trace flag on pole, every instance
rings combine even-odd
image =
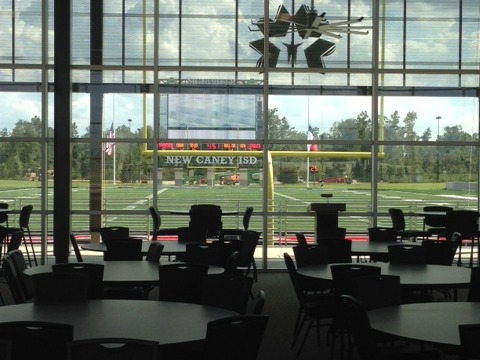
[[[313,134],[313,130],[310,124],[308,126],[307,136],[307,140],[310,141],[316,140],[315,139]],[[317,145],[313,143],[309,144],[307,144],[307,151],[311,152],[315,152],[318,151]]]
[[[107,142],[105,145],[105,152],[108,156],[112,156],[114,147],[115,144],[112,142]],[[115,139],[114,123],[112,122],[107,138],[111,139]]]

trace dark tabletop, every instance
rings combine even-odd
[[[395,275],[400,276],[401,285],[416,287],[428,287],[432,288],[439,287],[450,287],[454,288],[463,287],[468,287],[470,282],[470,268],[439,265],[422,265],[400,264],[394,264],[379,262],[374,263],[362,263],[362,265],[369,265],[381,267],[381,274],[388,275]],[[299,274],[311,277],[332,280],[330,266],[331,264],[323,265],[309,266],[297,269]]]
[[[74,326],[74,339],[99,338],[106,337],[135,338],[156,341],[162,345],[176,343],[201,340],[205,338],[207,323],[214,320],[234,315],[234,312],[217,308],[185,303],[139,300],[89,300],[89,301],[70,304],[41,304],[29,303],[5,306],[0,307],[0,322],[33,320],[66,323]]]
[[[158,241],[165,246],[162,253],[164,255],[175,255],[185,253],[186,247],[186,243],[182,243],[174,240],[170,241]],[[105,243],[102,242],[98,243],[93,243],[85,244],[81,245],[82,250],[103,252],[106,251],[106,247]],[[151,243],[150,241],[144,240],[142,244],[142,252],[144,255],[147,254],[149,247]]]
[[[476,323],[480,323],[480,303],[470,302],[435,302],[429,303],[403,304],[405,305],[387,307],[369,311],[368,315],[372,328],[379,331],[408,339],[429,343],[456,346],[460,345],[458,325],[463,324]]]
[[[133,285],[156,285],[159,280],[159,273],[158,268],[159,264],[168,264],[168,261],[162,261],[158,263],[146,261],[104,261],[104,273],[103,280],[104,284],[118,285],[120,284]],[[52,264],[48,265],[36,266],[25,269],[24,274],[30,275],[52,271]],[[218,266],[209,266],[209,273],[220,273],[224,271],[224,269]]]

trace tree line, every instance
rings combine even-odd
[[[420,135],[414,130],[417,117],[416,112],[409,112],[402,120],[397,111],[392,114],[384,117],[381,135],[387,142],[398,142],[393,145],[387,144],[381,147],[384,155],[379,159],[379,180],[389,182],[428,182],[465,181],[478,172],[476,159],[478,155],[478,147],[468,146],[422,146],[437,139],[429,128]],[[5,179],[39,180],[42,176],[41,159],[42,121],[36,116],[29,121],[19,120],[11,130],[4,128],[0,133],[0,178]],[[115,164],[116,180],[123,182],[141,182],[151,178],[152,158],[143,155],[143,129],[132,130],[129,126],[123,125],[115,127],[116,139],[131,139],[131,142],[116,142],[115,147],[115,160],[104,153],[105,179],[113,179],[113,165]],[[351,151],[371,152],[372,120],[364,110],[354,118],[343,119],[333,123],[328,131],[320,132],[318,127],[313,126],[313,131],[319,151]],[[317,172],[310,175],[312,180],[320,180],[324,178],[346,178],[364,182],[371,181],[371,161],[359,159],[334,159],[322,158],[314,160],[310,165],[316,165]],[[280,115],[277,108],[269,109],[268,135],[275,143],[269,145],[269,151],[306,151],[306,129],[299,130],[290,125],[287,118]],[[88,126],[81,135],[77,125],[72,123],[72,180],[89,180],[90,144],[74,139],[90,139],[90,132]],[[274,160],[274,173],[278,180],[287,183],[296,182],[307,173],[306,163],[288,157]],[[438,135],[438,141],[466,142],[478,142],[478,133],[470,134],[463,130],[461,125],[443,127]],[[53,141],[47,141],[47,176],[54,176],[53,167]],[[164,168],[164,179],[173,178],[173,169]],[[47,127],[47,139],[53,139],[53,128]],[[147,126],[147,137],[151,138],[153,128]],[[166,138],[166,128],[160,128],[160,136]],[[401,142],[416,142],[412,147]],[[199,168],[196,172],[204,171]]]

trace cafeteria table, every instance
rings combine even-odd
[[[162,345],[196,341],[205,339],[207,322],[239,314],[225,309],[195,304],[174,302],[143,300],[112,300],[90,300],[82,302],[68,303],[43,304],[27,303],[4,306],[0,306],[0,322],[19,321],[44,321],[70,324],[74,326],[74,340],[93,338],[134,338],[155,341]]]
[[[371,327],[375,330],[405,339],[419,341],[419,342],[456,347],[460,346],[458,325],[463,324],[480,323],[480,303],[476,302],[431,302],[427,303],[404,304],[396,306],[390,306],[369,311],[368,315]]]
[[[428,265],[396,264],[380,262],[376,263],[361,264],[366,265],[377,266],[381,268],[381,274],[386,275],[393,275],[400,276],[401,285],[406,287],[420,289],[437,289],[442,288],[455,290],[454,299],[456,299],[456,290],[459,288],[468,288],[470,284],[470,269],[463,267],[426,264]],[[313,278],[332,280],[332,276],[330,266],[335,264],[327,264],[323,265],[317,265],[301,267],[296,271],[301,275]]]
[[[154,286],[158,284],[159,276],[158,266],[164,264],[171,264],[171,262],[165,261],[161,261],[160,263],[145,261],[103,261],[104,269],[103,283],[106,285],[131,285]],[[52,272],[52,264],[44,265],[32,267],[25,269],[24,273],[29,276],[36,274],[48,272]],[[208,270],[209,274],[217,274],[223,272],[225,268],[210,265]]]
[[[186,242],[179,242],[175,240],[170,241],[158,241],[165,246],[162,252],[162,255],[172,256],[185,253],[186,249]],[[106,245],[103,241],[98,243],[94,243],[82,244],[81,247],[84,250],[98,252],[106,252]],[[146,255],[148,251],[151,241],[145,240],[142,243],[142,254]]]

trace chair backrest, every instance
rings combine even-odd
[[[0,339],[0,360],[11,360],[12,358],[12,342],[9,340]]]
[[[8,214],[6,213],[0,213],[0,224],[3,223],[8,223]],[[0,209],[8,209],[9,205],[8,203],[0,203]]]
[[[92,360],[96,359],[109,360],[158,360],[158,349],[159,343],[155,341],[129,338],[94,338],[90,339],[76,340],[67,343],[67,360]]]
[[[352,258],[351,251],[352,244],[350,240],[346,239],[325,239],[320,240],[322,244],[326,244],[328,248],[328,253],[329,263],[348,263],[352,262]]]
[[[106,251],[103,252],[104,260],[107,261],[124,261],[129,260],[134,261],[143,260],[142,247],[142,239],[134,238],[125,238],[123,239],[109,239],[104,241],[106,245]]]
[[[2,261],[2,269],[7,281],[8,286],[12,295],[13,300],[15,304],[19,304],[27,302],[27,298],[22,285],[22,281],[20,275],[16,269],[14,262],[10,255],[7,253],[4,257]]]
[[[212,265],[216,265],[220,266],[223,258],[221,243],[215,241],[211,243],[187,243],[186,246],[184,255],[180,257],[180,260],[190,263],[194,263]]]
[[[11,342],[11,347],[12,359],[39,359],[62,360],[67,358],[66,344],[73,340],[73,334],[74,330],[73,325],[42,321],[17,321],[13,322],[4,322],[0,323],[0,338]]]
[[[83,262],[79,263],[70,263],[52,264],[52,271],[54,272],[77,273],[86,274],[88,278],[88,291],[87,295],[88,299],[101,299],[104,297],[103,274],[104,276],[104,265],[100,263],[90,263]]]
[[[8,256],[10,257],[12,261],[19,278],[20,283],[23,290],[23,293],[26,299],[27,300],[32,299],[34,295],[33,285],[31,277],[24,274],[24,270],[28,267],[24,256],[21,250],[16,249],[8,252]]]
[[[84,273],[58,272],[48,272],[44,273],[35,274],[31,276],[34,290],[34,303],[55,303],[80,302],[88,300],[88,275]]]
[[[426,212],[445,212],[446,214],[444,215],[430,215],[426,214],[423,221],[425,226],[440,228],[444,228],[446,226],[446,222],[447,213],[454,210],[452,207],[435,205],[436,206],[432,205],[433,206],[427,206],[423,207],[423,211]]]
[[[446,220],[446,229],[447,239],[451,237],[454,232],[459,232],[463,238],[468,238],[478,233],[478,225],[479,215],[478,211],[468,210],[454,210],[447,213]]]
[[[212,360],[256,360],[263,338],[269,317],[265,315],[245,315],[229,317],[209,322],[207,328],[205,344],[202,358]]]
[[[254,314],[258,315],[262,314],[266,299],[266,296],[265,291],[261,290],[258,290],[257,294],[253,300],[252,310],[252,314]]]
[[[159,262],[162,254],[163,253],[164,245],[158,242],[151,242],[148,249],[145,259],[147,261],[155,262]]]
[[[305,301],[305,294],[304,294],[300,279],[294,262],[290,255],[286,252],[283,255],[287,270],[294,289],[295,294],[300,303],[303,304]]]
[[[361,302],[353,296],[349,295],[339,295],[339,309],[344,316],[348,328],[353,338],[358,354],[358,358],[361,360],[371,360],[377,358],[377,354],[376,345],[374,341],[374,335],[368,317],[367,313]]]
[[[298,232],[295,234],[297,240],[297,244],[301,246],[307,246],[308,244],[304,233]]]
[[[397,240],[397,233],[396,229],[392,228],[382,227],[371,227],[373,228],[368,228],[368,240],[371,242],[396,242]]]
[[[455,255],[457,247],[455,242],[448,240],[430,240],[426,239],[421,243],[424,248],[424,254],[427,264],[444,265],[452,265]]]
[[[244,276],[228,276],[224,274],[208,274],[205,278],[203,283],[201,304],[205,305],[218,307],[234,311],[241,314],[245,314],[246,313],[253,282],[253,278]]]
[[[319,244],[303,246],[305,245],[297,245],[292,248],[294,253],[296,265],[299,268],[312,265],[320,265],[329,263],[328,246],[323,243],[317,243]]]
[[[199,204],[195,205],[192,205],[190,211],[189,210],[190,218],[189,227],[197,231],[206,232],[207,237],[216,237],[221,235],[222,225],[222,212],[221,207],[217,205],[207,204]]]
[[[125,239],[129,238],[129,227],[113,226],[111,227],[103,227],[100,229],[100,233],[102,241],[113,240],[121,239]]]
[[[181,243],[206,243],[207,237],[207,232],[206,228],[202,228],[198,229],[190,227],[180,227],[177,229],[178,237],[178,241]]]
[[[173,264],[161,265],[159,267],[159,300],[184,302],[201,304],[203,284],[208,272],[208,265],[204,264],[172,263]]]
[[[353,291],[354,296],[361,301],[365,309],[369,310],[387,306],[400,305],[402,301],[400,277],[395,275],[381,275],[363,276],[356,277],[352,279]]]
[[[459,360],[469,360],[480,359],[480,347],[478,346],[478,342],[480,338],[480,324],[476,323],[471,324],[459,324],[460,349]]]
[[[388,245],[388,254],[390,263],[403,264],[426,264],[425,248],[421,245],[403,244],[397,244],[393,245]]]
[[[390,208],[388,210],[392,223],[392,228],[393,228],[398,231],[402,231],[405,230],[405,219],[404,215],[403,210],[396,208]]]
[[[10,240],[8,243],[7,248],[7,252],[8,252],[19,249],[21,244],[24,237],[24,232],[22,231],[16,231],[11,234]]]
[[[157,208],[153,206],[150,206],[149,209],[153,225],[152,232],[152,241],[156,241],[158,236],[158,232],[160,228],[161,224],[161,217],[159,212]]]
[[[353,279],[356,277],[375,276],[379,276],[381,272],[381,268],[377,266],[361,264],[355,264],[336,264],[330,266],[332,277],[333,288],[336,295],[348,294],[349,295],[354,295],[355,292],[353,284]]]
[[[245,231],[249,229],[249,225],[250,221],[254,208],[252,207],[247,207],[245,210],[242,221],[243,225],[243,227]]]
[[[471,268],[470,273],[470,282],[468,290],[467,301],[472,302],[480,302],[480,267],[476,266]]]
[[[26,205],[21,208],[19,219],[19,226],[23,229],[29,229],[29,223],[31,214],[33,210],[33,206],[31,205]]]
[[[70,233],[70,237],[69,235],[71,245],[72,245],[73,250],[76,257],[77,262],[83,262],[83,258],[75,236],[73,233]]]
[[[247,230],[242,233],[239,241],[241,245],[238,250],[239,252],[239,257],[237,263],[239,267],[247,267],[251,264],[254,259],[254,254],[258,244],[260,235],[260,232],[251,230]]]

